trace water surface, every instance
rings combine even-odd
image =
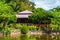
[[[35,35],[37,36],[32,35],[28,36],[29,35],[21,35],[23,36],[16,37],[12,37],[8,36],[4,37],[0,37],[0,40],[60,40],[60,35]]]

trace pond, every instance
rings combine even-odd
[[[48,35],[35,35],[37,36],[32,35],[28,36],[29,35],[21,35],[23,36],[16,37],[12,37],[8,36],[4,37],[0,37],[0,40],[60,40],[60,35],[52,35],[54,36]]]

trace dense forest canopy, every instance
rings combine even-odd
[[[42,22],[42,23],[47,23],[47,20],[48,20],[48,22],[50,22],[50,25],[51,27],[55,27],[58,28],[60,26],[60,7],[59,6],[55,8],[48,10],[48,11],[44,10],[43,8],[35,8],[35,4],[32,2],[28,0],[0,0],[0,23],[2,23],[2,21],[5,27],[5,24],[6,24],[12,21],[12,22],[16,22],[16,17],[15,17],[17,13],[17,12],[24,11],[24,10],[29,10],[33,12],[32,15],[29,17],[29,21],[31,21],[32,23],[41,23]],[[43,21],[43,22],[42,21]],[[56,26],[55,26],[56,25]]]
[[[35,3],[34,5],[34,3],[29,1],[30,0],[0,0],[0,20],[1,18],[0,22],[2,22],[4,19],[4,21],[8,21],[9,22],[10,21],[15,22],[16,21],[16,17],[15,17],[17,12],[24,11],[24,10],[28,10],[32,11],[34,8]]]
[[[30,0],[0,0],[0,29],[2,27],[3,30],[5,30],[5,27],[10,27],[10,24],[14,23],[12,24],[15,25],[17,19],[16,16],[17,12],[24,11],[24,10],[28,10],[33,11],[33,10],[35,7],[34,6],[35,4],[34,3],[29,1]],[[2,24],[2,25],[1,26],[1,24]],[[15,26],[14,25],[14,27],[15,27]]]
[[[17,11],[21,11],[28,10],[32,11],[35,7],[34,8],[35,4],[34,3],[28,0],[0,0],[1,1],[7,4],[12,7],[12,9],[16,12]]]
[[[48,12],[42,8],[36,8],[38,9],[34,9],[33,14],[29,17],[29,21],[31,21],[33,23],[40,23],[41,25],[41,23],[45,24],[48,23],[49,25],[51,18],[53,18],[53,16],[49,13],[51,12]],[[49,20],[49,23],[48,22]]]

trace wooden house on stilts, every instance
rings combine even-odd
[[[28,23],[28,17],[33,13],[30,11],[26,10],[21,12],[20,12],[16,15],[17,19],[17,23]]]

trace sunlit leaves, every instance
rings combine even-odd
[[[60,9],[59,11],[60,8],[56,7],[58,8],[53,8],[50,12],[50,13],[53,17],[51,20],[51,24],[53,24],[49,26],[55,29],[60,30]],[[56,26],[53,26],[54,25]]]
[[[35,8],[32,14],[29,18],[29,20],[33,23],[41,23],[43,21],[50,20],[52,17],[50,14],[43,9],[41,8],[37,8],[36,10]]]
[[[7,5],[9,4],[5,4],[2,2],[0,2],[0,20],[7,21],[11,20],[9,19],[14,19],[14,18],[16,14],[17,13],[13,12],[12,8],[9,6]]]

